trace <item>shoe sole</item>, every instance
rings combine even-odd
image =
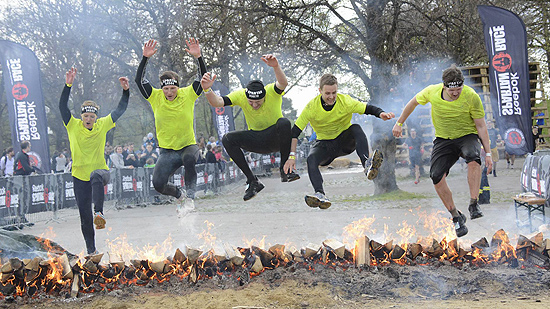
[[[331,202],[325,201],[327,202],[323,202],[316,197],[315,196],[307,195],[305,197],[305,201],[308,206],[314,208],[327,209],[331,206]]]
[[[258,188],[258,189],[255,194],[248,198],[244,197],[243,198],[244,201],[247,201],[253,198],[254,197],[261,191],[266,187],[262,184],[262,186]]]
[[[455,231],[457,235],[457,237],[461,237],[466,235],[468,232],[468,231],[467,227],[464,227],[464,229],[460,234],[459,232],[455,230]]]
[[[477,212],[479,213],[470,214],[470,216],[471,220],[472,220],[483,217],[484,216],[482,212]]]
[[[383,161],[383,157],[382,153],[378,150],[375,150],[372,160],[372,164],[367,173],[367,178],[368,180],[372,180],[376,178],[378,174],[378,170],[380,167]]]
[[[99,216],[98,216],[94,218],[94,223],[96,227],[96,229],[104,229],[106,224],[106,220],[103,218]]]
[[[288,176],[281,177],[281,182],[292,182],[300,179],[300,176],[298,174],[294,174],[294,175],[290,177]]]

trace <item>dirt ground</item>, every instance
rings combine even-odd
[[[302,179],[292,183],[281,183],[277,177],[261,179],[267,187],[251,201],[243,202],[244,182],[225,189],[221,195],[205,195],[196,200],[196,210],[179,219],[173,204],[142,207],[116,207],[112,204],[106,206],[107,229],[96,232],[96,241],[99,251],[120,254],[124,259],[137,258],[161,259],[186,246],[205,249],[224,243],[242,247],[254,245],[266,248],[277,243],[299,248],[331,238],[345,242],[349,248],[357,231],[381,243],[394,239],[399,242],[404,227],[415,228],[415,238],[432,236],[441,240],[451,223],[428,178],[415,185],[406,168],[396,170],[400,190],[416,194],[412,196],[392,195],[379,199],[371,198],[374,188],[359,168],[338,168],[323,171],[325,190],[333,204],[328,210],[310,209],[303,201],[304,195],[313,191],[307,176],[302,170]],[[0,301],[0,307],[30,308],[34,307],[105,308],[359,308],[374,306],[385,308],[407,308],[423,306],[430,308],[480,308],[490,306],[531,308],[548,307],[550,299],[550,272],[540,269],[514,269],[507,266],[490,266],[483,268],[444,266],[392,266],[371,269],[320,269],[313,272],[298,267],[267,270],[241,287],[232,278],[215,278],[200,281],[196,284],[172,281],[144,287],[127,287],[113,291],[82,295],[77,299],[53,299]],[[519,177],[523,160],[518,158],[514,169],[507,169],[505,161],[498,164],[498,177],[490,176],[491,204],[482,206],[485,217],[467,223],[470,233],[459,240],[460,245],[466,247],[483,237],[490,239],[498,229],[504,228],[514,246],[519,235],[528,235],[531,231],[516,227],[516,216],[511,196],[520,192]],[[40,222],[20,232],[50,238],[72,253],[83,255],[84,244],[80,231],[77,210],[60,211],[57,220]],[[458,208],[467,214],[468,194],[465,171],[457,163],[448,178]],[[446,227],[435,227],[436,221],[447,222]],[[432,226],[423,224],[427,216]],[[108,262],[109,254],[102,261]]]

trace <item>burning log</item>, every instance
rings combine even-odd
[[[406,253],[405,250],[398,245],[395,245],[391,252],[390,258],[393,260],[398,260],[402,258],[405,254]]]
[[[186,250],[186,254],[189,264],[194,264],[198,259],[203,252],[203,251],[200,250],[187,247]]]
[[[299,250],[294,246],[292,246],[288,248],[285,248],[285,253],[292,258],[290,259],[293,260],[296,262],[302,262],[304,261],[304,257],[301,255],[300,250]]]
[[[183,263],[186,259],[186,257],[184,253],[178,248],[175,253],[173,257],[173,261],[178,264],[179,264]]]
[[[93,263],[98,264],[99,264],[104,254],[103,253],[99,253],[99,254],[88,256],[86,258],[87,260],[91,260]]]
[[[170,262],[166,260],[162,261],[156,262],[150,264],[151,269],[157,273],[159,274],[163,274],[166,273],[167,265]]]
[[[94,273],[94,274],[98,272],[98,269],[96,263],[94,263],[92,259],[89,259],[84,263],[83,268],[83,269],[90,273]]]
[[[13,272],[6,273],[2,272],[0,276],[0,281],[2,284],[6,284],[9,281],[14,279],[15,278],[15,274],[14,276]]]
[[[262,271],[264,267],[263,266],[261,260],[257,255],[253,254],[252,253],[252,257],[254,258],[254,261],[250,269],[251,271],[252,272],[258,274]]]
[[[12,264],[8,262],[8,263],[3,264],[1,268],[0,267],[0,272],[4,274],[5,273],[9,273],[13,272],[14,269],[13,268],[11,265]]]
[[[423,249],[422,245],[418,243],[409,243],[407,247],[407,256],[412,259],[415,259],[418,255],[422,253]]]
[[[425,249],[425,253],[430,256],[433,257],[437,258],[441,257],[444,253],[444,252],[439,242],[434,239],[432,239],[432,243],[431,246],[430,246]]]
[[[227,259],[225,251],[220,245],[215,245],[211,250],[212,255],[213,259],[217,262],[221,262]]]
[[[71,297],[75,298],[78,296],[79,288],[79,276],[77,275],[78,276],[74,276],[71,286]]]
[[[342,243],[334,239],[328,239],[323,242],[323,245],[333,251],[338,257],[342,259],[344,258],[345,250],[345,245]]]
[[[476,248],[482,250],[486,249],[484,248],[489,248],[489,244],[486,238],[484,237],[479,240],[471,245],[472,249]]]
[[[62,267],[62,278],[65,279],[71,279],[73,278],[73,274],[72,269],[67,255],[65,252],[59,259],[60,263]]]
[[[370,266],[371,264],[370,247],[370,241],[368,237],[367,236],[363,236],[356,240],[355,245],[355,265],[359,267],[365,265]]]
[[[270,247],[268,251],[273,254],[276,258],[286,263],[292,261],[292,254],[287,252],[285,249],[285,245],[284,245],[277,244],[271,247]]]
[[[384,250],[384,246],[381,244],[373,240],[371,240],[370,246],[371,246],[373,253],[372,251],[373,256],[374,256],[379,259],[383,259],[386,257],[386,253]]]
[[[234,247],[228,244],[225,244],[224,247],[226,254],[227,259],[230,260],[233,265],[238,266],[242,265],[243,261],[245,257],[241,254],[239,250],[238,250]]]
[[[305,248],[303,255],[304,258],[310,258],[315,255],[320,251],[320,248],[321,246],[315,244],[309,243]]]
[[[267,251],[255,246],[251,247],[253,253],[260,257],[261,263],[262,263],[264,267],[273,267],[278,265],[277,261],[274,255]]]
[[[503,229],[499,229],[493,236],[491,242],[491,247],[497,247],[502,245],[503,243],[508,244],[510,243],[509,239],[506,233]]]

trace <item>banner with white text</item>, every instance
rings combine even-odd
[[[233,113],[233,106],[224,106],[222,107],[212,107],[212,112],[214,123],[216,126],[218,134],[218,139],[221,141],[224,135],[227,133],[235,130],[235,127]],[[213,91],[220,96],[225,96],[229,94],[229,90],[223,84],[216,81],[212,87],[212,91]]]
[[[530,94],[527,43],[525,25],[519,16],[507,10],[492,6],[478,6],[478,11],[483,23],[486,48],[489,59],[489,74],[491,102],[496,122],[505,143],[506,152],[517,155],[522,155],[533,151],[533,141]]]
[[[36,167],[45,173],[50,173],[50,167],[49,144],[47,132],[47,121],[41,86],[39,62],[36,56],[31,50],[24,46],[10,41],[0,40],[0,58],[6,95],[11,130],[12,132],[12,143],[13,147],[16,152],[20,150],[20,142],[26,140],[31,142],[31,150],[28,154],[32,165]]]

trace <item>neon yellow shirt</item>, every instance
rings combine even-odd
[[[458,99],[454,101],[447,101],[442,99],[443,82],[439,84],[431,85],[425,88],[416,95],[416,99],[419,104],[424,105],[430,102],[432,107],[431,112],[432,122],[435,129],[435,136],[447,139],[456,139],[469,134],[478,134],[475,124],[473,119],[477,119],[484,118],[485,114],[482,102],[478,94],[471,87],[464,85],[463,89]]]
[[[91,173],[95,170],[100,169],[109,170],[105,160],[104,153],[107,132],[115,126],[110,114],[108,116],[97,119],[90,131],[83,126],[83,121],[72,116],[66,126],[69,140],[72,159],[72,175],[78,179],[84,181],[89,181]]]
[[[317,139],[322,140],[327,140],[334,139],[351,126],[352,113],[364,114],[366,107],[366,103],[361,102],[347,95],[338,93],[334,106],[331,111],[326,111],[322,106],[320,94],[308,103],[296,121],[295,125],[302,130],[310,123],[317,135]]]
[[[264,102],[258,110],[254,110],[246,98],[245,89],[241,89],[233,92],[227,96],[231,101],[232,105],[236,105],[242,108],[244,113],[248,128],[255,131],[262,131],[275,124],[279,118],[283,118],[282,111],[282,97],[285,93],[278,94],[275,90],[275,84],[272,83],[265,86],[266,94],[264,98]]]
[[[159,147],[167,149],[179,150],[185,147],[196,143],[193,125],[194,117],[194,104],[198,96],[191,85],[183,88],[179,88],[177,94],[176,98],[172,101],[167,100],[163,93],[162,89],[153,88],[151,95],[147,100],[151,105],[154,115]]]

